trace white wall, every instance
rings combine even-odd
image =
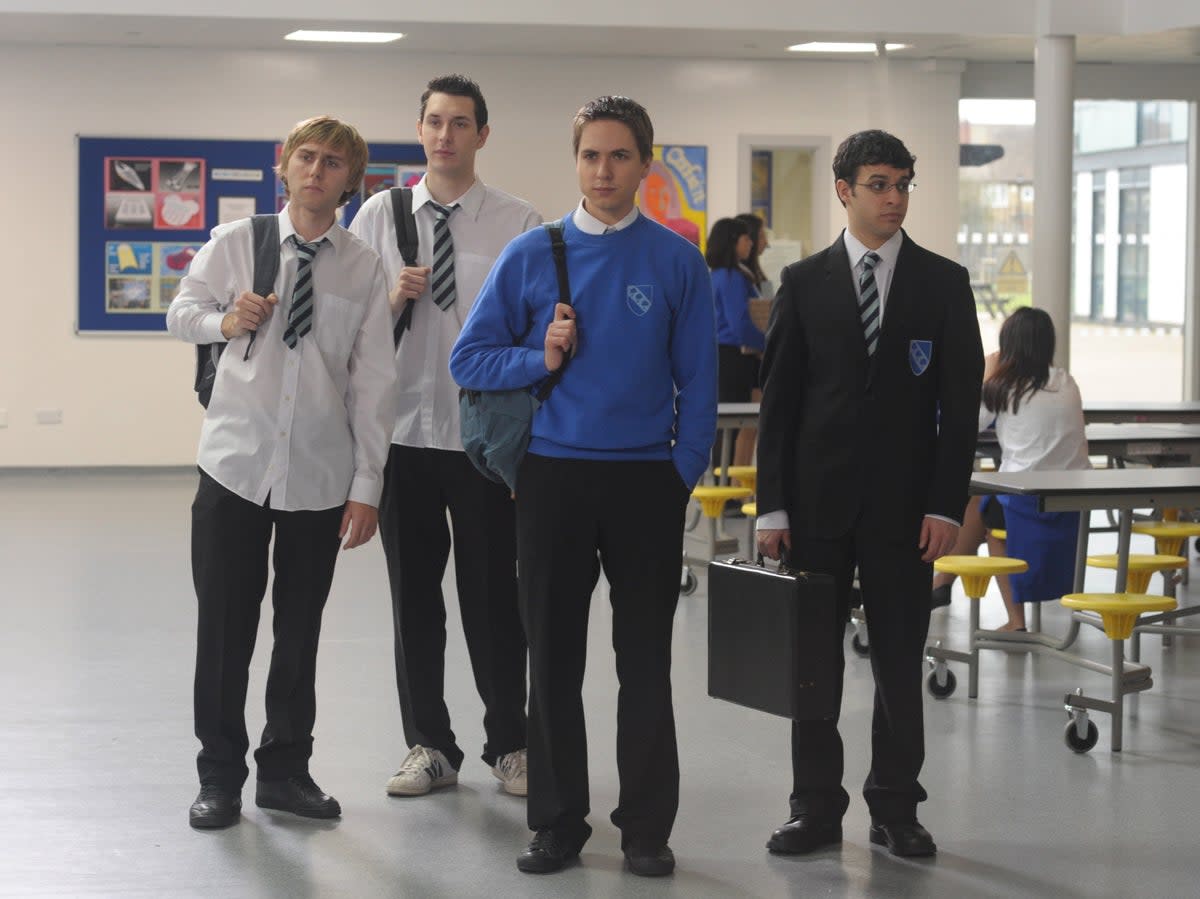
[[[7,201],[0,229],[5,284],[0,332],[0,410],[6,410],[8,426],[0,429],[0,466],[175,465],[192,462],[201,412],[191,393],[192,349],[165,337],[76,336],[77,155],[74,135],[280,139],[297,119],[325,111],[355,123],[370,141],[413,140],[418,95],[430,76],[460,69],[478,78],[489,101],[494,132],[478,163],[484,179],[532,201],[549,217],[567,212],[577,200],[570,146],[570,120],[580,104],[600,93],[628,93],[648,106],[661,141],[708,145],[710,153],[710,217],[737,213],[739,133],[828,134],[834,143],[853,130],[879,126],[893,128],[917,155],[922,189],[914,195],[908,225],[915,240],[953,256],[957,209],[957,74],[926,73],[906,64],[784,62],[416,57],[293,52],[259,53],[5,46],[0,54],[0,114],[7,127],[0,151]],[[46,407],[64,410],[62,425],[36,425],[35,411]],[[845,219],[830,188],[825,199],[835,228]]]

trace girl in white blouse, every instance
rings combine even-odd
[[[1006,320],[999,334],[1000,350],[986,357],[979,430],[994,426],[1001,450],[1000,471],[1089,469],[1081,395],[1073,377],[1063,369],[1052,366],[1056,337],[1050,316],[1043,309],[1020,308]],[[974,554],[989,529],[1005,528],[1006,517],[1020,519],[1008,528],[1012,553],[1030,563],[1030,573],[1012,578],[996,578],[1008,615],[1008,621],[1000,630],[1025,630],[1024,602],[1050,600],[1070,590],[1074,539],[1078,524],[1078,513],[1054,514],[1038,513],[1028,497],[971,497],[953,554]],[[953,576],[939,574],[934,577],[933,604],[946,604]],[[1006,544],[988,535],[989,553],[1004,556]]]

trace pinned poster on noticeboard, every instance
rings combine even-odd
[[[687,239],[705,252],[707,237],[707,148],[703,146],[655,145],[650,170],[638,193],[638,202],[644,213]]]
[[[105,181],[105,228],[109,230],[195,230],[203,225],[205,204],[204,186],[205,163],[203,159],[184,159],[108,157],[104,159]]]

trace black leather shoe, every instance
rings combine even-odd
[[[947,584],[932,589],[931,594],[931,608],[934,609],[950,605],[951,601],[951,585]]]
[[[551,873],[559,871],[570,861],[578,856],[578,849],[565,844],[562,839],[551,830],[538,830],[529,845],[517,858],[517,868],[524,873]]]
[[[211,829],[227,827],[238,821],[242,805],[239,793],[215,785],[202,785],[199,794],[189,809],[189,822],[191,827],[201,829]]]
[[[655,847],[632,844],[624,850],[625,861],[628,868],[635,875],[646,877],[666,876],[672,874],[675,868],[675,860],[672,850],[665,845]]]
[[[891,854],[901,857],[925,857],[935,855],[937,850],[932,837],[928,831],[916,821],[906,823],[892,824],[872,824],[869,833],[870,843],[887,846]]]
[[[842,830],[840,822],[805,814],[794,817],[774,832],[766,844],[769,851],[776,854],[804,854],[826,847],[840,844],[842,840]]]
[[[341,807],[337,800],[323,792],[307,774],[293,776],[285,780],[257,780],[256,803],[259,807],[284,811],[305,817],[325,819],[339,817],[341,813]]]

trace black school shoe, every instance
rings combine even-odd
[[[307,773],[280,780],[257,780],[256,803],[259,807],[289,812],[304,817],[323,819],[334,818],[341,816],[341,807],[337,800],[322,791]]]
[[[814,814],[803,814],[794,816],[772,834],[766,845],[767,849],[773,854],[788,855],[806,854],[830,847],[839,845],[842,841],[842,829],[840,819],[828,819]]]
[[[517,867],[521,872],[541,874],[557,872],[578,856],[579,850],[566,844],[562,838],[549,829],[538,830],[528,846],[517,858]]]
[[[910,822],[895,824],[872,824],[869,833],[870,842],[879,845],[885,845],[893,855],[901,857],[926,857],[935,855],[937,850],[931,834],[915,820]]]
[[[951,601],[951,585],[947,584],[932,589],[931,594],[931,608],[934,609],[950,605]]]
[[[197,829],[214,829],[227,827],[239,821],[242,806],[240,792],[214,785],[202,785],[199,793],[189,810],[189,825]]]
[[[630,872],[636,875],[646,877],[657,877],[671,875],[675,868],[675,859],[672,851],[667,845],[651,846],[632,844],[624,850],[625,863]]]

